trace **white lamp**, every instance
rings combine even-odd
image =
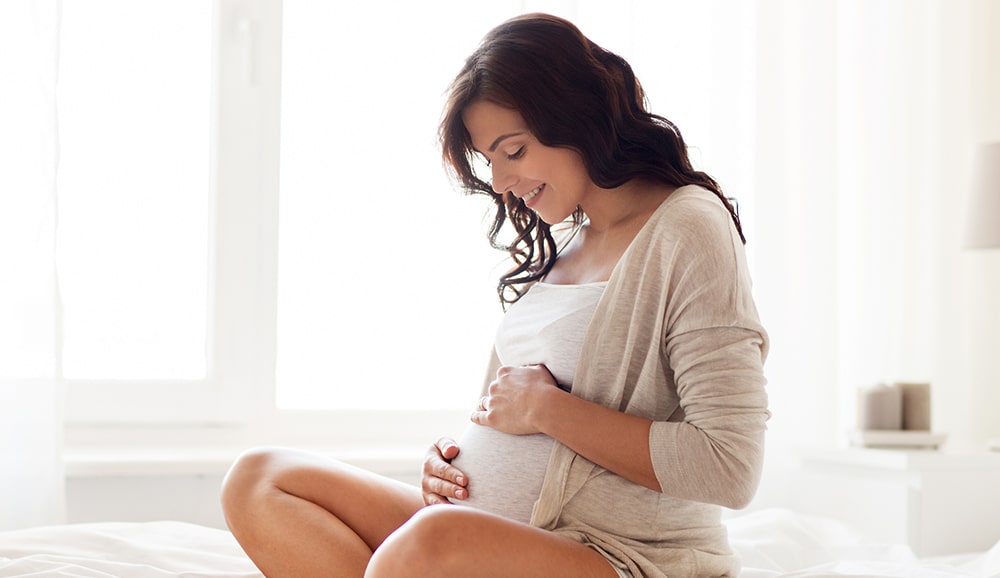
[[[966,249],[1000,248],[1000,141],[980,144],[976,149],[973,160],[972,186],[969,201],[964,243]]]

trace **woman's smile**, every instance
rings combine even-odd
[[[538,202],[536,199],[541,193],[545,187],[544,183],[534,189],[530,191],[521,198],[525,204],[526,207],[531,208]]]

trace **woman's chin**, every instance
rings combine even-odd
[[[566,221],[573,215],[572,211],[568,213],[560,212],[548,211],[544,209],[538,210],[533,209],[540,219],[548,225],[550,226],[557,225]]]

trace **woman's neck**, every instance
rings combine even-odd
[[[634,226],[637,220],[641,226],[676,187],[635,179],[613,189],[595,188],[584,200],[581,206],[588,219],[589,234],[592,238],[608,235],[614,236],[619,229],[629,230],[638,228]]]
[[[560,254],[553,267],[546,277],[548,282],[564,284],[578,284],[608,280],[615,266],[632,241],[649,218],[675,188],[655,185],[643,186],[631,183],[615,189],[599,189],[588,198],[586,206],[581,206],[588,218],[587,222],[570,241]]]

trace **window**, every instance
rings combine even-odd
[[[206,368],[210,104],[210,4],[197,0],[161,4],[118,0],[64,4],[61,17],[58,101],[58,267],[63,307],[63,376],[69,379],[204,379]]]
[[[103,0],[85,5],[64,5],[62,16],[59,108],[64,119],[59,130],[62,160],[57,184],[60,207],[58,264],[65,306],[61,324],[68,419],[75,424],[182,423],[238,424],[263,413],[269,391],[268,366],[273,367],[273,354],[267,355],[268,332],[269,288],[273,286],[274,237],[268,225],[276,189],[268,175],[275,172],[277,111],[280,5],[272,2],[187,0],[168,4]]]

